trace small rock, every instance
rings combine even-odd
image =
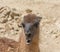
[[[27,9],[26,11],[27,13],[31,13],[33,11],[31,9]]]

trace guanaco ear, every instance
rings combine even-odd
[[[18,23],[18,27],[21,27],[19,28],[23,27],[23,23],[20,23],[19,25]]]
[[[37,17],[34,22],[34,26],[38,27],[39,23],[40,22],[42,18],[41,17]]]
[[[41,21],[42,17],[37,16],[35,20],[35,23],[39,23]]]
[[[36,21],[39,22],[41,21],[42,17],[37,16],[37,17]]]
[[[22,26],[22,24],[20,24],[17,26],[21,28]]]

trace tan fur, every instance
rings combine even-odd
[[[18,44],[16,43],[19,43],[15,41],[11,39],[10,39],[3,37],[5,38],[0,38],[0,52],[18,52]]]
[[[36,30],[36,31],[31,44],[27,45],[26,42],[24,31],[21,32],[20,45],[19,52],[40,52],[39,49],[39,26]],[[32,14],[27,14],[29,15],[25,16],[25,18],[24,18],[26,22],[31,22],[29,23],[33,22],[36,17],[36,15]]]
[[[21,36],[21,38],[20,41],[21,39],[20,44],[19,52],[39,52],[39,33],[37,28],[37,31],[33,39],[31,44],[29,45],[26,44],[25,37],[23,33]]]
[[[25,16],[24,17],[24,21],[30,23],[32,22],[33,24],[35,17],[36,19],[36,15],[34,14],[29,14]]]

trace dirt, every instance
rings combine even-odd
[[[0,0],[0,37],[5,37],[9,39],[11,39],[17,42],[19,40],[20,34],[20,33],[22,30],[19,25],[20,25],[21,19],[22,21],[22,16],[23,16],[28,13],[33,13],[41,17],[42,17],[42,19],[40,23],[40,41],[39,45],[40,49],[40,52],[60,52],[60,11],[59,13],[60,9],[60,0]],[[5,46],[3,43],[3,46],[1,45],[3,47]],[[2,48],[4,49],[6,48]]]

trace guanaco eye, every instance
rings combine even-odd
[[[22,23],[22,26],[25,27],[25,25],[26,24]]]
[[[33,24],[35,25],[33,26],[38,27],[39,23],[38,22]]]

